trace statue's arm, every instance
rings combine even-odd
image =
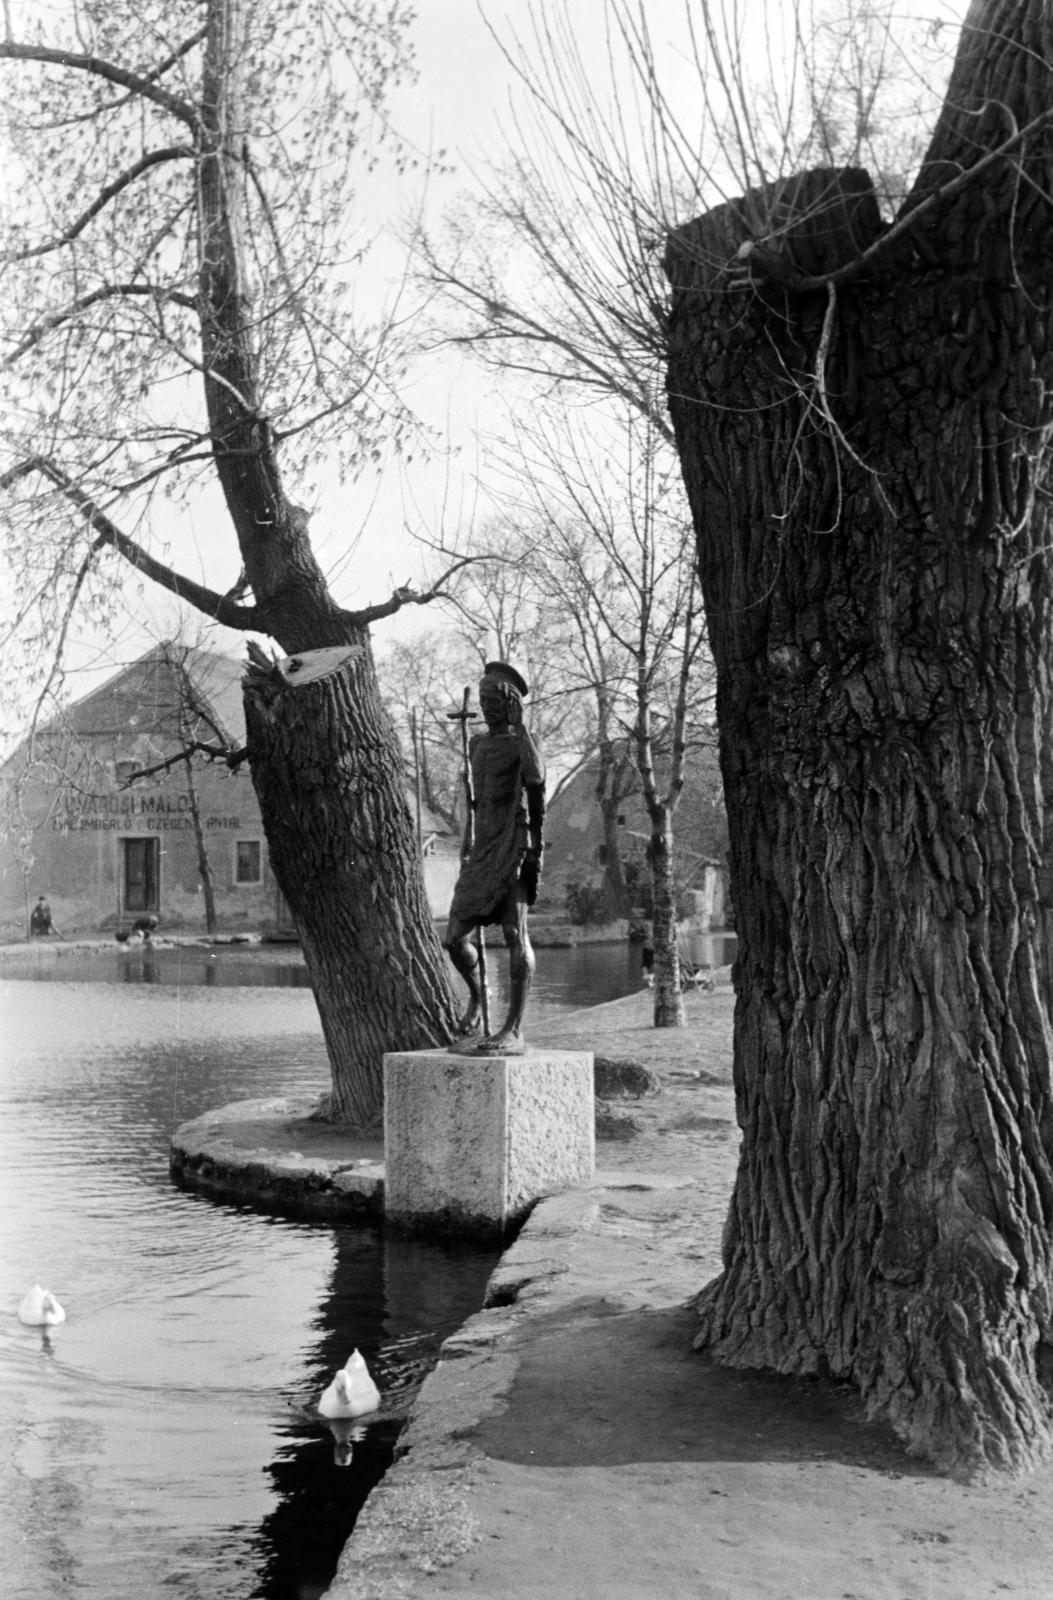
[[[519,732],[519,743],[522,779],[525,785],[544,787],[546,775],[545,765],[540,748],[527,729],[521,725]]]
[[[543,847],[543,830],[545,811],[545,784],[541,783],[524,783],[527,806],[528,834],[530,850],[540,858]]]
[[[522,782],[527,786],[544,785],[546,776],[544,760],[540,747],[524,723],[522,705],[514,695],[509,695],[507,704],[510,729],[516,737],[519,749]]]

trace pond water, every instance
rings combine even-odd
[[[0,1419],[8,1444],[0,1462],[0,1591],[13,1599],[59,1592],[119,1600],[172,1594],[183,1600],[308,1600],[324,1591],[365,1495],[386,1469],[410,1399],[445,1336],[479,1306],[495,1254],[414,1242],[378,1230],[275,1218],[178,1190],[167,1175],[169,1137],[181,1122],[236,1099],[325,1090],[328,1071],[316,1010],[296,951],[230,947],[88,952],[31,950],[0,962]],[[618,997],[639,984],[639,950],[621,945],[540,951],[534,1017]],[[355,1346],[362,1350],[385,1396],[381,1414],[348,1449],[312,1412],[321,1389]],[[67,1322],[49,1331],[18,1322],[17,1304],[34,1282],[52,1290],[67,1309]]]
[[[0,981],[3,1048],[0,1081],[0,1415],[6,1444],[0,1468],[0,1591],[6,1598],[61,1593],[120,1600],[171,1594],[190,1600],[306,1600],[326,1587],[364,1496],[386,1468],[408,1399],[444,1336],[479,1306],[494,1255],[447,1250],[360,1228],[299,1224],[182,1193],[168,1179],[169,1136],[181,1121],[234,1099],[326,1086],[328,1074],[309,990],[73,982],[54,974],[48,983]],[[340,1442],[310,1412],[320,1390],[357,1345],[385,1395],[385,1414],[354,1444],[350,1466],[336,1465]],[[22,1295],[37,1281],[58,1295],[68,1320],[49,1332],[20,1324],[15,1313]]]
[[[0,977],[28,978],[42,982],[89,981],[111,983],[220,987],[247,986],[310,988],[307,972],[298,946],[237,943],[214,946],[206,943],[171,944],[162,941],[149,945],[33,945],[6,950],[0,964]],[[566,947],[540,947],[536,949],[537,973],[530,1001],[530,1017],[548,1015],[563,1009],[600,1004],[631,992],[640,982],[640,946],[623,941]],[[705,967],[723,966],[734,958],[735,933],[719,931],[682,937],[681,950],[686,960]],[[499,1004],[507,988],[507,955],[492,930],[488,942],[489,982]]]

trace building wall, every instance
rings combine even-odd
[[[727,920],[727,907],[725,901],[725,875],[716,863],[708,863],[701,869],[702,887],[686,891],[685,896],[691,908],[688,920],[690,932],[705,932],[713,928],[724,928]]]
[[[104,766],[88,791],[49,783],[26,785],[21,802],[24,819],[32,825],[29,851],[20,851],[10,833],[0,846],[0,937],[23,937],[29,910],[41,893],[48,897],[56,927],[65,934],[130,926],[142,908],[130,902],[127,868],[128,847],[156,855],[159,931],[204,931],[205,902],[190,798],[181,767],[164,780],[122,790],[114,776],[106,783]],[[195,770],[195,785],[205,847],[212,872],[218,924],[223,931],[262,930],[286,925],[288,917],[269,866],[266,843],[252,781],[244,768],[235,775],[218,766]],[[446,917],[459,865],[458,851],[445,840],[432,843],[424,858],[425,883],[433,916]],[[259,861],[259,877],[253,877],[254,857]],[[32,860],[27,874],[24,868],[27,854]]]
[[[156,910],[161,931],[205,931],[206,921],[202,875],[185,761],[129,784],[131,773],[158,768],[196,739],[212,747],[241,748],[245,738],[240,662],[205,650],[164,644],[147,653],[37,732],[5,764],[0,777],[0,938],[25,937],[30,909],[40,895],[48,896],[55,927],[65,935],[127,927],[146,909]],[[258,805],[247,764],[231,771],[222,759],[207,761],[200,752],[193,757],[193,784],[212,876],[219,930],[289,928],[289,917],[271,873]],[[459,867],[459,840],[449,835],[439,819],[424,816],[424,880],[433,916],[446,917]],[[152,869],[148,908],[135,898],[136,866]]]
[[[14,925],[24,931],[27,897],[31,905],[41,893],[48,896],[56,926],[64,932],[129,925],[151,900],[163,928],[205,928],[205,902],[191,799],[182,764],[165,777],[122,789],[112,763],[98,759],[89,785],[63,783],[59,777],[27,782],[19,799],[30,847],[18,849],[18,838],[6,837],[0,857],[0,921],[9,933]],[[230,773],[219,765],[195,770],[194,780],[204,846],[212,874],[218,921],[222,928],[265,927],[278,921],[278,899],[255,795],[247,772]],[[154,882],[141,883],[136,868],[155,867]]]
[[[724,926],[730,915],[726,858],[726,823],[714,760],[711,771],[689,771],[674,819],[675,870],[694,906],[691,920],[697,929]],[[539,912],[556,913],[562,908],[568,882],[598,884],[602,881],[604,841],[601,812],[596,795],[596,768],[587,766],[550,804],[545,821],[545,866]],[[640,792],[627,795],[618,811],[621,862],[645,863],[651,824]],[[696,768],[703,764],[696,756]]]

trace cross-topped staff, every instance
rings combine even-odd
[[[461,710],[447,713],[448,719],[460,722],[464,781],[467,809],[467,823],[466,836],[469,853],[474,846],[475,826],[475,796],[469,749],[468,722],[476,719],[476,713],[469,710],[470,688],[465,686]],[[483,926],[478,924],[475,930],[479,966],[480,1004],[482,1023],[482,1034],[484,1039],[490,1034],[489,1007],[489,996],[487,983],[486,948]]]

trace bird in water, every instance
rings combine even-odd
[[[378,1409],[380,1402],[380,1394],[359,1351],[355,1348],[344,1368],[337,1372],[319,1400],[318,1410],[325,1418],[351,1418],[365,1415]]]
[[[66,1313],[53,1294],[37,1284],[23,1297],[18,1309],[19,1320],[25,1324],[33,1326],[54,1326],[65,1321]]]

